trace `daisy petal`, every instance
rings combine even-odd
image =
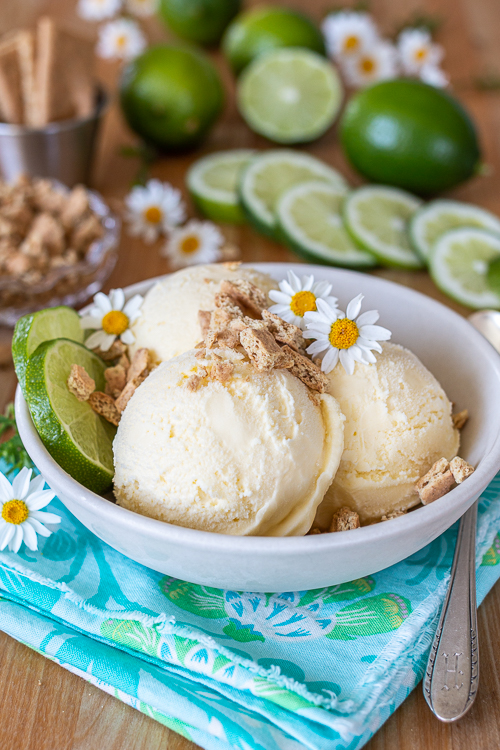
[[[377,322],[380,316],[377,310],[370,310],[363,313],[357,318],[356,323],[359,328],[365,325],[371,325]]]
[[[296,292],[292,286],[285,280],[283,280],[279,285],[282,292],[286,293],[290,298],[293,297]]]
[[[392,334],[389,330],[381,326],[373,325],[365,325],[358,331],[363,338],[379,340],[389,340]]]
[[[335,322],[339,316],[339,313],[330,306],[327,301],[320,298],[316,300],[317,309],[326,317],[329,322]]]
[[[327,374],[333,370],[337,364],[339,357],[339,350],[332,347],[325,355],[322,362],[321,367],[322,371]]]
[[[136,314],[139,310],[143,303],[144,299],[141,295],[137,294],[129,300],[125,304],[123,311],[129,318]]]
[[[110,292],[109,297],[113,311],[114,310],[122,311],[125,301],[125,295],[123,289],[112,289]]]
[[[284,292],[276,290],[270,290],[269,295],[270,299],[275,302],[280,304],[289,306],[291,301],[290,295],[284,293]]]
[[[41,511],[36,511],[31,513],[29,517],[33,519],[43,523],[58,524],[61,522],[61,518],[58,516],[52,513]]]
[[[374,350],[380,353],[382,352],[382,347],[377,341],[373,340],[369,340],[364,338],[360,336],[356,342],[359,347],[363,350]]]
[[[29,523],[33,528],[38,535],[45,537],[48,537],[53,533],[47,529],[38,521],[31,516],[30,516],[25,523]]]
[[[105,337],[100,345],[100,348],[104,351],[108,351],[111,347],[116,339],[116,336],[113,334],[104,334]]]
[[[4,550],[11,540],[14,534],[15,530],[14,525],[6,522],[0,533],[0,551]]]
[[[55,496],[54,492],[50,490],[40,491],[29,495],[25,500],[26,504],[31,512],[39,510],[49,504]]]
[[[111,302],[107,295],[99,291],[94,297],[94,304],[99,310],[104,315],[112,310]]]
[[[29,490],[30,496],[38,492],[43,491],[45,484],[45,480],[43,476],[39,474],[31,480]]]
[[[12,483],[12,492],[15,499],[23,500],[28,492],[31,478],[32,470],[24,467],[16,476]]]
[[[311,291],[313,287],[314,283],[314,276],[312,275],[307,277],[307,276],[303,277],[302,282],[302,289],[305,291]]]
[[[133,344],[135,341],[135,337],[131,330],[129,329],[128,329],[122,333],[120,337],[121,340],[124,344],[129,345]]]
[[[12,486],[8,479],[6,478],[4,474],[0,472],[0,501],[5,502],[13,498],[12,490]]]
[[[90,349],[99,348],[97,347],[103,348],[102,345],[106,342],[108,335],[102,330],[97,331],[89,336],[85,341],[85,346]]]
[[[30,550],[35,551],[38,549],[37,536],[35,531],[31,525],[26,522],[23,525],[23,532],[24,540],[26,545]]]
[[[346,317],[351,320],[354,320],[360,312],[363,298],[364,298],[364,294],[359,294],[353,299],[349,302],[346,311]]]
[[[353,375],[355,362],[353,358],[350,353],[350,349],[345,349],[340,351],[339,355],[340,361],[345,370],[348,375]]]
[[[316,341],[309,346],[308,346],[306,350],[309,355],[314,356],[326,350],[329,346],[328,342],[322,341]]]
[[[14,533],[11,540],[9,544],[9,549],[14,552],[17,553],[19,550],[23,540],[23,530],[21,525],[17,525],[14,530]]]
[[[301,283],[299,278],[291,269],[288,273],[288,281],[290,286],[293,290],[293,293],[299,292],[301,289]]]
[[[95,316],[90,315],[86,316],[82,316],[80,320],[80,324],[82,329],[97,329],[101,328],[102,318],[100,318]]]
[[[330,293],[332,286],[331,284],[325,281],[320,281],[322,282],[317,282],[315,286],[312,290],[316,297],[326,298]]]

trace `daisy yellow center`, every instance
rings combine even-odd
[[[372,73],[375,69],[375,62],[373,58],[367,57],[363,57],[360,62],[360,67],[363,73],[368,74]]]
[[[187,235],[180,244],[180,249],[182,253],[190,255],[200,249],[200,242],[199,238],[195,235]]]
[[[345,38],[344,43],[344,50],[347,52],[352,52],[356,51],[359,47],[360,42],[358,37],[355,35],[350,35]]]
[[[127,41],[127,36],[123,34],[120,35],[116,37],[116,45],[118,49],[121,49],[126,45]]]
[[[311,291],[300,291],[291,297],[290,309],[296,316],[303,317],[306,312],[316,311],[316,297]]]
[[[426,48],[424,47],[417,49],[415,52],[415,59],[419,62],[423,62],[427,56],[428,52]]]
[[[22,524],[29,517],[29,511],[28,507],[24,501],[16,499],[14,499],[4,503],[2,511],[2,519],[8,523],[17,525]]]
[[[329,338],[330,343],[334,348],[341,349],[347,349],[355,344],[359,336],[359,330],[357,324],[352,320],[345,318],[336,320],[331,327]]]
[[[129,318],[122,311],[112,310],[105,315],[102,320],[102,327],[105,333],[118,336],[125,332],[129,324]]]
[[[153,224],[157,224],[161,221],[162,217],[162,213],[160,209],[156,206],[151,206],[146,209],[144,213],[144,217],[146,221]]]

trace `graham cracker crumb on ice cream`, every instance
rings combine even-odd
[[[136,342],[130,348],[132,356],[141,347],[149,349],[156,363],[175,357],[195,347],[200,338],[199,311],[212,311],[215,307],[215,294],[219,293],[222,281],[232,282],[242,280],[250,281],[263,293],[265,301],[270,304],[267,295],[270,290],[277,288],[277,283],[269,276],[253,269],[241,267],[237,264],[213,264],[186,268],[171,275],[156,284],[147,294],[142,309],[142,314],[132,327]]]

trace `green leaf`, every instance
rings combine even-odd
[[[19,436],[15,419],[14,404],[10,403],[6,408],[5,414],[0,416],[0,439],[8,432],[12,431],[10,438],[0,443],[0,460],[4,461],[8,467],[5,472],[7,476],[15,473],[24,467],[31,468],[35,468]]]
[[[260,641],[265,642],[265,639],[263,635],[257,631],[253,631],[253,628],[248,626],[241,626],[234,621],[232,621],[223,628],[223,632],[235,640],[241,642]]]
[[[408,617],[412,610],[410,601],[404,597],[391,593],[385,593],[362,600],[343,608],[336,614],[334,628],[325,636],[335,640],[353,640],[359,637],[385,633],[399,628],[404,621]]]
[[[315,708],[316,704],[291,691],[281,687],[266,678],[260,677],[256,677],[252,680],[251,687],[252,692],[256,695],[277,704],[290,711],[294,711],[306,708]]]
[[[201,644],[196,640],[195,640],[174,635],[174,641],[177,657],[183,666],[185,663],[185,659],[189,651],[195,646],[199,646]]]
[[[497,566],[500,562],[500,534],[497,534],[494,540],[492,545],[483,556],[481,564],[483,566]]]
[[[323,604],[350,600],[358,598],[369,593],[374,589],[376,584],[374,579],[370,577],[366,577],[322,589],[311,590],[305,593],[299,602],[298,606],[306,606],[316,600],[321,600]]]
[[[215,619],[226,618],[227,616],[224,606],[224,597],[220,589],[198,585],[166,577],[160,581],[160,588],[167,598],[178,607],[201,617],[209,619]]]
[[[121,620],[109,619],[101,624],[100,631],[103,636],[136,651],[141,651],[152,656],[157,656],[158,646],[160,640],[160,636],[155,627],[149,628],[136,621],[130,620]]]

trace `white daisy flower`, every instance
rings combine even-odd
[[[137,294],[125,303],[125,295],[122,289],[110,290],[109,296],[101,292],[95,295],[92,304],[80,311],[81,318],[80,322],[82,329],[98,329],[85,340],[85,345],[90,349],[99,348],[103,351],[108,351],[118,336],[124,344],[129,345],[135,343],[135,337],[129,328],[141,314],[140,308],[143,302],[143,297]]]
[[[57,524],[61,521],[60,517],[52,513],[40,511],[54,498],[55,493],[50,490],[44,490],[45,482],[44,478],[40,475],[31,480],[32,469],[23,468],[17,475],[12,483],[0,472],[0,550],[4,550],[7,545],[10,551],[17,553],[23,541],[30,550],[34,551],[38,549],[37,534],[46,537],[50,536],[52,532],[43,525],[43,523]]]
[[[77,7],[77,12],[80,17],[88,21],[100,21],[112,17],[120,11],[122,4],[122,0],[79,0]]]
[[[292,271],[288,271],[288,281],[284,280],[279,284],[279,290],[271,290],[268,295],[276,304],[269,308],[269,311],[277,315],[286,321],[295,325],[301,329],[305,329],[305,313],[317,310],[317,300],[321,299],[333,310],[337,310],[337,298],[330,296],[332,285],[325,281],[315,282],[313,276],[305,276],[301,279]]]
[[[426,65],[420,70],[419,77],[422,81],[437,88],[445,88],[449,83],[449,78],[438,66]]]
[[[119,18],[100,27],[98,31],[99,37],[95,52],[102,58],[115,58],[125,60],[129,60],[138,56],[147,47],[147,42],[145,37],[138,24],[130,18]]]
[[[186,217],[186,210],[180,191],[167,182],[162,182],[156,179],[150,179],[145,186],[135,186],[125,199],[126,209],[125,217],[129,224],[130,235],[141,236],[146,242],[152,243],[163,233],[167,232],[184,221]]]
[[[353,87],[360,88],[379,81],[391,79],[397,77],[398,73],[398,61],[396,49],[391,43],[385,41],[381,41],[368,50],[364,51],[359,55],[344,59],[342,68],[347,84]]]
[[[159,0],[125,0],[125,7],[128,12],[139,17],[148,17],[154,15],[158,8]]]
[[[383,351],[378,341],[390,340],[391,332],[387,329],[375,324],[379,318],[379,314],[377,310],[368,311],[360,315],[363,295],[359,294],[348,304],[346,313],[333,309],[321,299],[318,300],[318,311],[305,313],[307,329],[303,337],[317,339],[306,350],[312,357],[323,354],[321,369],[326,373],[331,372],[339,361],[349,375],[353,374],[355,362],[363,364],[370,364],[377,361],[372,351]]]
[[[222,256],[221,248],[225,241],[224,237],[218,228],[211,222],[192,219],[181,228],[172,231],[162,253],[168,259],[174,268],[180,268],[191,265],[213,263],[221,260]]]
[[[424,67],[430,66],[434,68],[438,67],[443,57],[444,52],[441,46],[433,43],[430,33],[426,29],[412,28],[408,28],[403,30],[399,35],[397,41],[397,46],[401,67],[404,73],[408,75],[419,75],[421,71]]]
[[[356,56],[372,48],[379,40],[378,30],[371,16],[367,13],[346,10],[328,15],[323,22],[322,29],[325,39],[325,44],[329,55],[339,61],[351,57]]]

